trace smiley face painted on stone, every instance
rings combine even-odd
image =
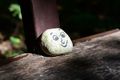
[[[55,29],[49,29],[45,31],[42,35],[41,40],[42,46],[46,47],[49,52],[49,54],[56,55],[64,54],[72,51],[73,45],[73,44],[70,38],[67,34],[68,33],[65,33],[62,29],[58,28],[53,28]]]
[[[57,35],[58,34],[54,34],[54,32],[51,32],[50,34],[52,37],[54,41],[56,41],[60,42],[60,45],[64,47],[67,47],[68,41],[66,37],[66,33],[65,32],[61,32]]]

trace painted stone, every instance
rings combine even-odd
[[[51,28],[53,29],[48,29],[45,31],[43,33],[41,37],[41,45],[44,52],[49,55],[54,55],[52,56],[57,55],[66,54],[72,51],[73,47],[73,45],[72,41],[69,36],[68,36],[66,32],[59,28]]]

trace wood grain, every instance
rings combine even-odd
[[[28,53],[25,54],[29,54],[27,56],[23,58],[6,65],[0,67],[0,80],[119,80],[120,74],[120,31],[118,31],[107,35],[94,38],[88,41],[82,42],[77,42],[77,45],[76,43],[73,50],[70,54],[66,55],[59,56],[53,57],[45,57],[45,56]]]

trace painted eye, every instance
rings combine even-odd
[[[52,35],[54,33],[52,32],[49,34]]]
[[[53,35],[53,40],[57,41],[59,38],[55,35]]]
[[[60,33],[60,34],[63,39],[65,37],[65,33],[63,32]]]

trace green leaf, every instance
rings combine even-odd
[[[16,4],[11,4],[9,7],[9,11],[14,13],[11,15],[15,16],[19,16],[17,17],[22,20],[22,17],[20,5]]]
[[[21,43],[21,39],[17,37],[11,36],[10,38],[10,42],[15,45],[17,45]]]

